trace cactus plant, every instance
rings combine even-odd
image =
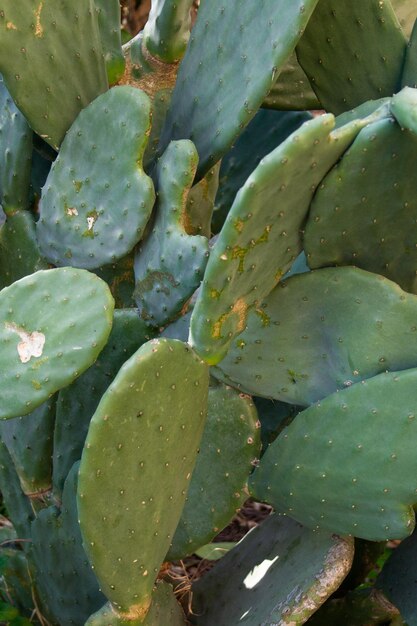
[[[44,626],[185,626],[356,623],[416,623],[413,562],[415,535],[404,541],[373,584],[364,553],[380,554],[386,539],[405,538],[413,532],[417,499],[416,213],[417,93],[415,3],[409,0],[335,2],[331,0],[227,0],[152,0],[147,25],[122,47],[119,0],[0,0],[0,490],[7,517],[0,517],[0,620]],[[238,543],[230,534],[243,519],[242,506],[250,495],[276,510]],[[196,565],[196,559],[214,557],[212,565]],[[238,512],[228,532],[217,536]]]

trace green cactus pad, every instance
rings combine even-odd
[[[32,149],[32,132],[25,118],[16,106],[5,85],[2,77],[0,74],[0,204],[6,214],[10,214],[19,209],[27,209],[29,204],[29,187],[31,171]]]
[[[180,67],[177,81],[167,119],[161,138],[161,153],[172,139],[190,138],[195,144],[200,157],[199,177],[203,176],[223,155],[255,114],[287,58],[294,48],[316,5],[318,0],[260,0],[256,3],[236,2],[219,5],[210,1],[201,4],[186,53]]]
[[[113,314],[113,299],[105,283],[87,271],[70,268],[62,268],[37,272],[16,282],[0,292],[0,392],[2,399],[0,410],[0,419],[25,415],[31,412],[45,401],[57,390],[69,384],[93,363],[106,343],[111,329]]]
[[[34,517],[34,513],[29,499],[22,491],[19,478],[14,467],[13,461],[8,451],[6,445],[0,440],[0,491],[4,505],[16,531],[18,539],[27,539],[30,535],[30,524]]]
[[[232,519],[247,498],[247,485],[248,477],[260,455],[260,435],[256,409],[249,396],[245,396],[226,386],[218,385],[209,389],[207,421],[201,442],[200,450],[187,495],[187,499],[166,560],[176,560],[194,552],[198,548],[210,542]]]
[[[334,392],[388,370],[397,371],[417,366],[417,297],[406,293],[394,283],[380,276],[352,267],[338,268],[326,268],[294,276],[278,285],[260,305],[249,313],[247,327],[233,342],[226,357],[219,365],[221,379],[245,392],[306,407]]]
[[[263,159],[238,193],[221,232],[212,250],[191,320],[190,341],[196,351],[211,364],[216,364],[224,357],[234,336],[244,330],[249,308],[260,302],[274,287],[301,251],[301,233],[315,189],[325,175],[354,139],[364,121],[353,122],[333,132],[334,120],[333,115],[322,115],[306,123]]]
[[[73,0],[69,3],[61,0],[2,0],[0,4],[0,35],[2,42],[0,57],[0,71],[13,98],[35,131],[55,148],[59,146],[66,132],[80,111],[107,88],[107,79],[100,39],[97,11],[93,0]]]
[[[190,34],[191,26],[191,8],[193,4],[193,0],[152,0],[151,9],[144,31],[144,42],[147,50],[153,55],[165,63],[173,63],[181,60],[184,55]]]
[[[316,110],[320,110],[322,107],[315,94],[304,71],[299,64],[295,52],[287,60],[282,68],[276,81],[262,103],[262,107],[284,111],[289,110],[293,111]]]
[[[362,130],[349,150],[339,163],[332,169],[323,181],[314,198],[305,231],[304,245],[310,267],[314,268],[331,265],[354,265],[387,277],[396,282],[406,291],[417,292],[416,270],[417,266],[417,249],[415,245],[415,223],[417,216],[417,181],[414,175],[414,161],[417,157],[417,137],[411,132],[404,130],[390,117],[370,124]]]
[[[167,552],[180,517],[205,422],[207,408],[208,368],[186,344],[175,340],[162,339],[149,342],[140,348],[123,366],[103,397],[92,419],[81,462],[78,505],[81,528],[85,547],[104,592],[121,617],[143,619],[148,610],[153,586],[160,567]]]
[[[107,72],[108,81],[110,85],[114,85],[123,75],[125,67],[125,63],[121,41],[120,6],[119,0],[94,0],[98,13],[98,22],[101,40]]]
[[[193,236],[187,235],[187,196],[194,178],[198,160],[198,155],[192,142],[184,140],[171,143],[164,154],[159,160],[155,176],[158,199],[155,218],[152,231],[138,247],[135,260],[135,297],[140,316],[152,326],[163,326],[175,317],[200,284],[208,258],[208,239],[199,235]]]
[[[407,41],[390,3],[377,0],[352,0],[348,3],[341,3],[334,0],[320,0],[297,47],[298,59],[324,109],[337,114],[352,108],[367,100],[390,96],[399,89]]]
[[[78,520],[76,500],[78,469],[78,462],[72,469],[65,484],[61,510],[55,507],[49,507],[39,513],[32,525],[32,540],[29,557],[34,567],[34,575],[36,586],[43,608],[52,622],[63,626],[72,626],[76,624],[84,624],[88,617],[104,603],[105,597],[100,593],[97,581],[82,546],[82,541]]]
[[[339,586],[349,571],[353,559],[354,545],[352,539],[341,538],[321,531],[313,532],[294,521],[276,514],[271,516],[260,525],[251,530],[214,568],[193,585],[195,622],[199,626],[234,626],[242,623],[246,626],[271,626],[277,624],[284,626],[296,626],[304,624],[308,619]]]
[[[415,395],[417,380],[417,368],[395,373],[384,373],[335,393],[300,413],[290,425],[269,447],[251,478],[250,487],[253,497],[267,501],[278,510],[287,514],[310,527],[326,529],[341,534],[350,534],[374,541],[406,537],[413,531],[415,520],[412,505],[417,502],[417,461],[414,448],[414,440],[417,430],[417,401]]]
[[[375,587],[382,590],[393,603],[397,606],[408,626],[417,626],[417,609],[415,600],[417,588],[416,572],[417,554],[417,534],[415,531],[412,536],[408,538],[395,549],[384,565],[382,570],[375,582]]]
[[[80,114],[68,133],[44,187],[41,202],[41,216],[36,228],[41,249],[48,260],[58,266],[69,265],[90,269],[111,263],[126,255],[141,238],[154,203],[154,191],[152,181],[143,171],[141,163],[150,127],[150,102],[146,94],[137,89],[126,87],[115,87],[98,98]]]
[[[272,111],[261,109],[255,116],[237,140],[234,146],[222,159],[219,177],[219,187],[216,197],[213,218],[213,232],[219,232],[238,192],[252,172],[259,164],[263,157],[279,145],[305,122],[311,119],[311,114],[303,112],[292,112]]]
[[[40,270],[48,268],[48,265],[41,255],[37,241],[34,218],[32,214],[27,211],[17,211],[13,215],[9,215],[5,223],[0,228],[0,289],[10,285],[14,282],[28,275]]]
[[[128,310],[115,310],[112,330],[106,345],[93,365],[70,385],[59,392],[57,405],[53,452],[53,473],[54,493],[59,497],[66,478],[74,462],[80,459],[91,418],[96,410],[101,398],[123,364],[141,345],[150,339],[152,334],[144,322],[140,320],[135,309]]]
[[[117,613],[109,602],[99,611],[88,619],[85,626],[186,626],[186,621],[182,609],[176,600],[171,586],[164,582],[158,582],[152,593],[152,603],[148,613],[144,619],[136,619],[124,618]]]
[[[7,420],[0,421],[0,437],[8,449],[21,483],[22,490],[26,495],[33,496],[50,490],[52,483],[52,448],[55,414],[55,396],[36,409],[31,414]]]

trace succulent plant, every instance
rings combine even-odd
[[[200,0],[196,20],[192,0],[153,0],[146,27],[122,47],[119,0],[0,0],[0,492],[8,517],[0,517],[0,618],[13,625],[92,626],[251,626],[341,624],[348,626],[417,624],[415,545],[417,406],[417,186],[414,168],[417,151],[417,11],[413,0],[353,0],[347,4],[328,0],[229,0],[223,3]],[[249,498],[270,504],[274,511],[239,542],[217,543],[217,537]],[[168,572],[193,553],[217,562],[190,586],[187,615],[179,601],[181,587]],[[406,539],[386,563],[386,540]]]

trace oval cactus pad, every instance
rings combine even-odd
[[[58,266],[68,265],[90,269],[111,263],[126,255],[140,239],[153,207],[155,196],[152,181],[143,171],[142,158],[148,139],[151,112],[149,98],[141,91],[132,87],[125,86],[114,88],[102,95],[81,112],[68,133],[43,189],[41,201],[41,214],[37,230],[41,250],[48,260]]]
[[[132,619],[144,618],[149,608],[153,585],[170,544],[181,514],[203,431],[207,412],[208,368],[197,356],[188,345],[177,340],[160,339],[147,342],[125,363],[103,397],[92,419],[82,457],[80,469],[78,509],[85,548],[93,565],[103,591],[120,614]]]
[[[302,406],[307,406],[337,391],[386,371],[399,371],[417,366],[417,296],[405,292],[396,284],[381,276],[353,267],[341,267],[315,270],[294,276],[279,284],[258,307],[250,312],[246,329],[234,340],[228,354],[218,367],[221,373],[218,377],[245,392]]]
[[[114,301],[107,286],[103,281],[87,271],[69,268],[40,271],[24,278],[3,289],[0,293],[0,418],[8,418],[27,414],[31,412],[57,390],[68,385],[93,363],[106,343],[112,326]]]
[[[412,533],[415,523],[413,506],[417,501],[417,457],[415,453],[415,442],[417,434],[417,368],[397,373],[384,373],[335,393],[300,413],[267,449],[251,479],[251,493],[256,498],[268,501],[276,509],[311,527],[341,534],[349,534],[373,541],[404,538]]]

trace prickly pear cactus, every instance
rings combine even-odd
[[[414,534],[388,557],[396,543],[414,532],[417,501],[416,421],[417,409],[417,29],[415,0],[224,0],[157,0],[133,2],[114,0],[0,0],[0,589],[0,621],[15,626],[93,626],[389,626],[416,625]]]

